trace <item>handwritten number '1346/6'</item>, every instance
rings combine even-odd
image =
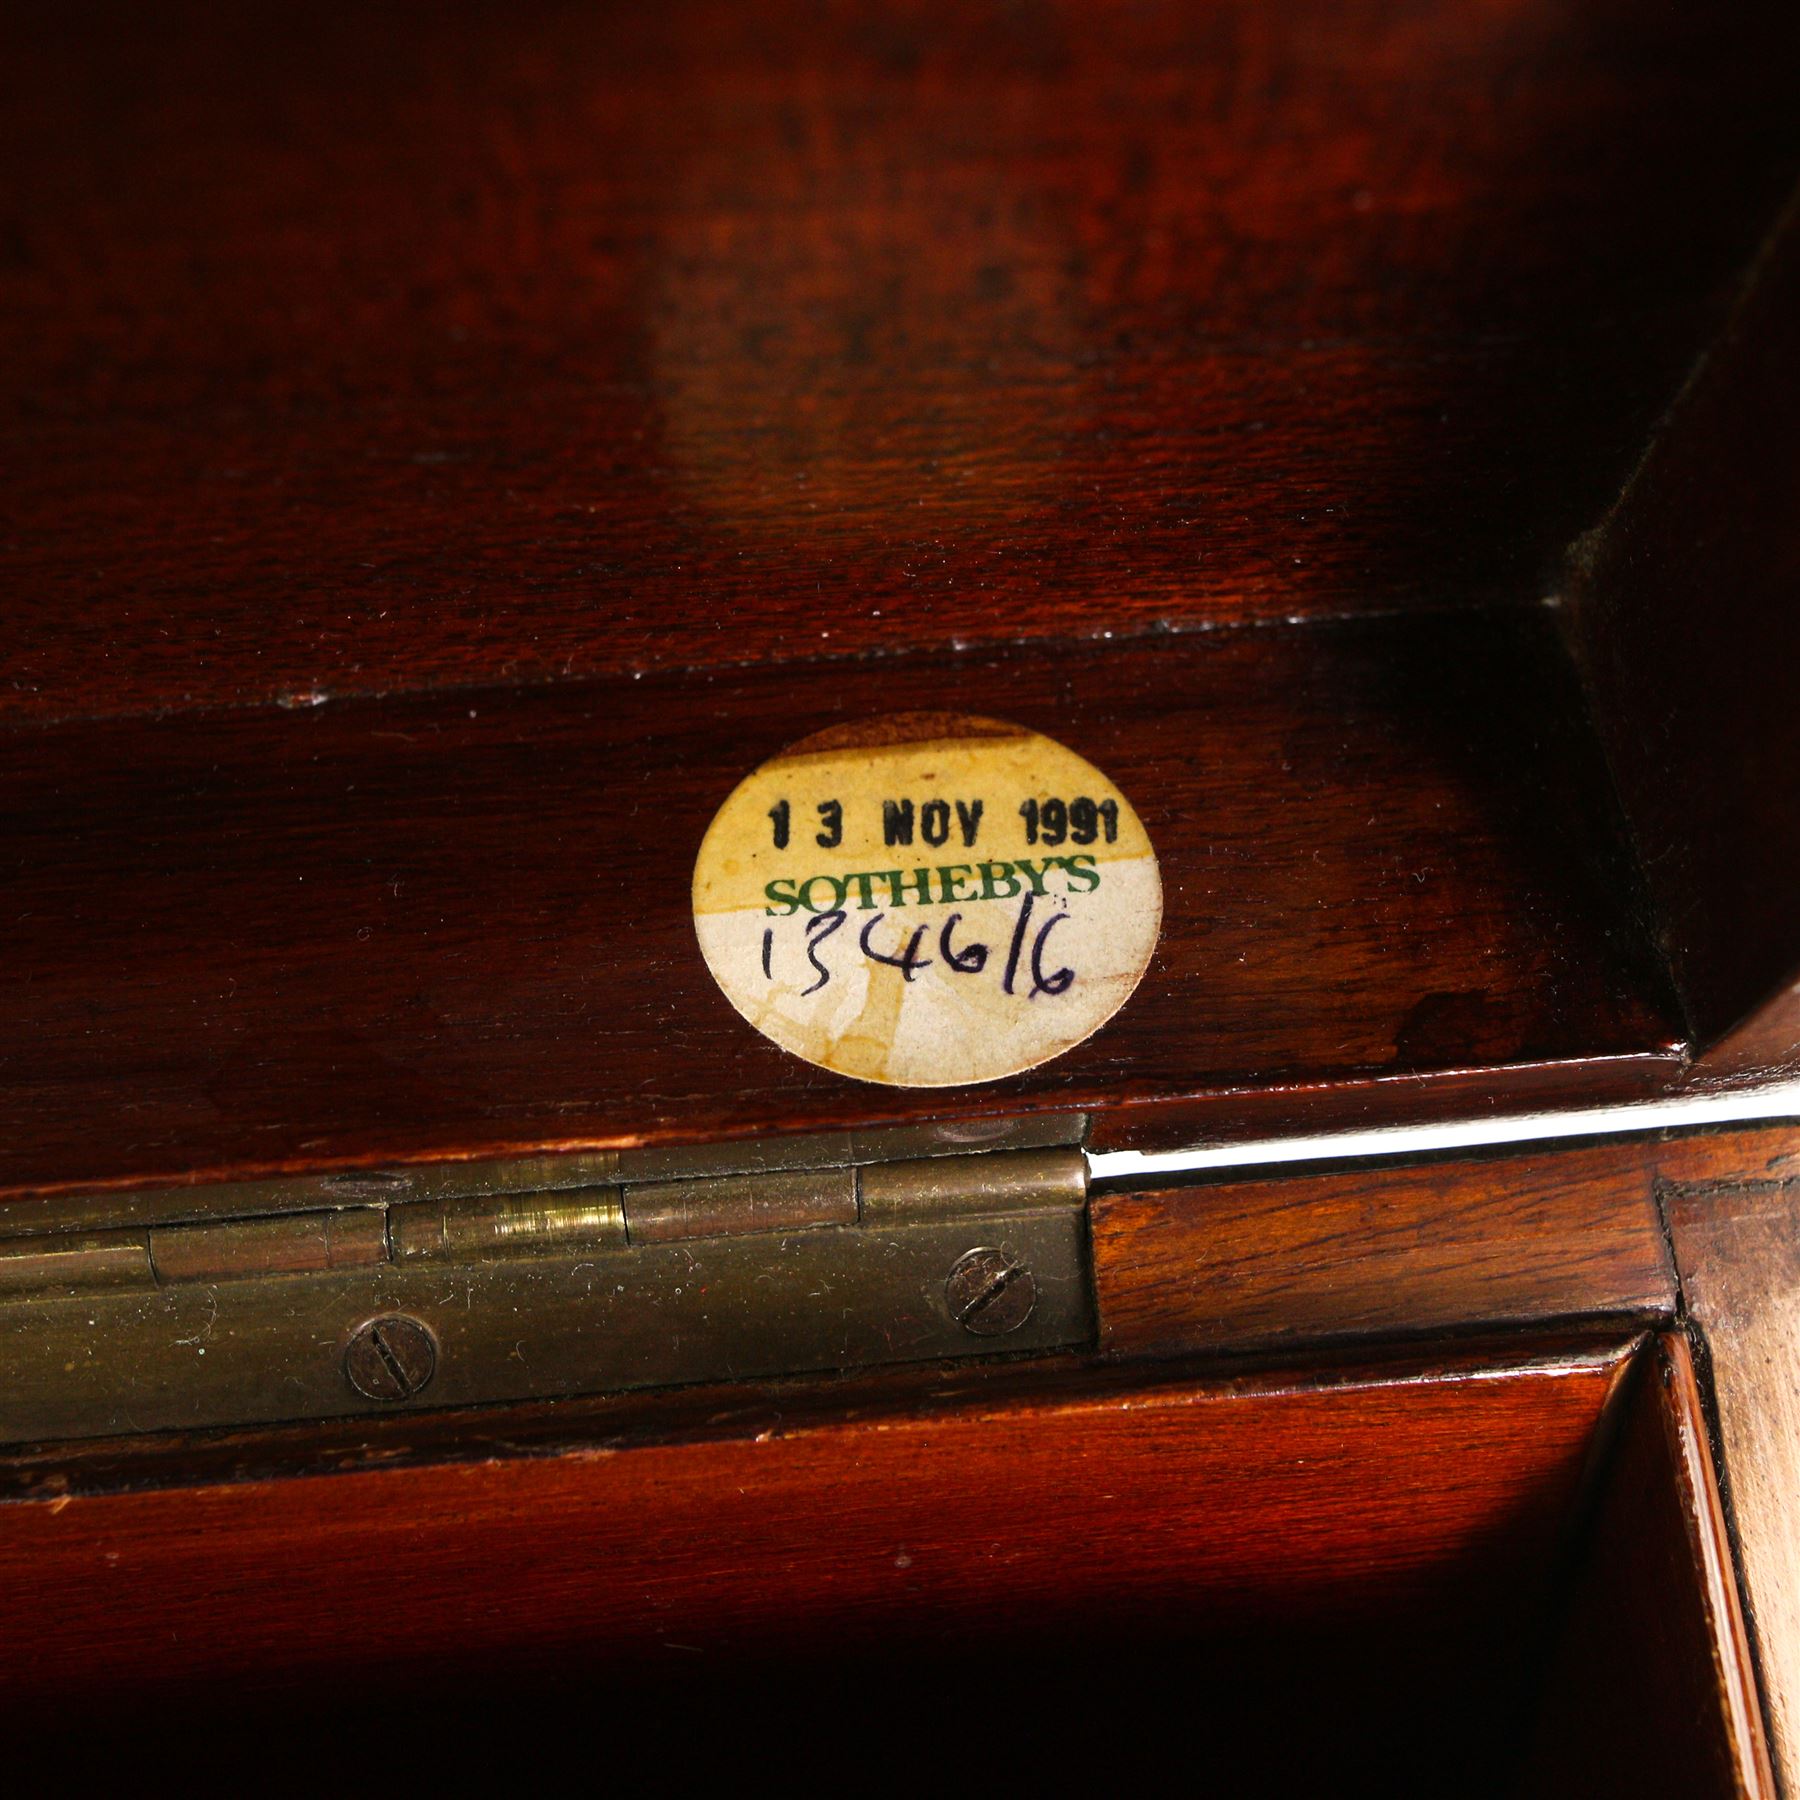
[[[888,914],[878,911],[864,924],[859,935],[859,948],[870,961],[899,969],[908,983],[938,959],[957,975],[980,975],[989,964],[989,946],[980,942],[957,945],[954,935],[964,916],[958,911],[946,917],[937,935],[938,958],[922,956],[921,949],[930,927],[917,926],[898,951],[884,951],[876,945],[876,932]],[[1016,916],[1001,981],[1003,993],[1017,994],[1022,963],[1029,968],[1030,985],[1025,997],[1033,1001],[1041,994],[1056,996],[1066,992],[1076,979],[1075,971],[1067,966],[1046,973],[1045,950],[1053,929],[1069,915],[1060,909],[1043,920],[1033,935],[1029,932],[1035,897],[1027,893]],[[805,928],[806,956],[817,977],[801,993],[802,998],[817,992],[830,983],[833,973],[821,955],[824,945],[847,923],[846,911],[838,909],[810,918]],[[773,979],[774,929],[768,926],[763,932],[762,959],[764,976]]]

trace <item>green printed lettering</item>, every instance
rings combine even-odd
[[[937,873],[939,880],[939,900],[945,903],[965,901],[974,898],[973,894],[962,891],[960,884],[964,878],[972,875],[973,871],[969,865],[938,866]]]
[[[1068,875],[1070,892],[1091,892],[1100,885],[1101,878],[1096,865],[1096,858],[1090,854],[1073,854],[1060,859]]]
[[[1021,892],[1021,884],[1012,872],[1012,863],[1004,861],[985,861],[978,866],[982,881],[982,898],[987,900],[1015,897]]]
[[[798,902],[810,912],[817,914],[823,914],[840,908],[845,897],[846,885],[842,879],[828,875],[817,875],[807,879],[798,889]],[[812,897],[813,889],[822,883],[832,891],[832,898],[824,904],[816,904]]]
[[[888,885],[890,906],[897,908],[907,904],[906,894],[908,879],[902,872],[895,870],[878,873],[874,878]],[[915,904],[929,905],[932,901],[929,869],[918,869],[912,872],[912,878]]]

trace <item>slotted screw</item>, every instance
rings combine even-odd
[[[426,1325],[402,1314],[367,1321],[353,1335],[344,1353],[344,1371],[353,1389],[371,1400],[393,1402],[410,1399],[425,1389],[434,1377],[437,1353],[434,1339]]]
[[[1027,1268],[996,1248],[984,1247],[968,1251],[953,1267],[946,1283],[946,1297],[950,1313],[970,1334],[1001,1337],[1023,1327],[1035,1308],[1037,1293],[1035,1279]]]

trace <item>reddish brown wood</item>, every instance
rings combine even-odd
[[[1576,1358],[1322,1382],[1179,1383],[1127,1393],[1043,1390],[1029,1401],[767,1427],[752,1437],[167,1491],[83,1495],[0,1505],[0,1616],[44,1623],[0,1640],[0,1671],[14,1750],[77,1695],[85,1731],[104,1729],[120,1695],[205,1694],[222,1731],[275,1686],[304,1695],[302,1748],[355,1723],[360,1695],[380,1694],[383,1726],[415,1718],[421,1689],[479,1697],[457,1734],[509,1723],[508,1694],[565,1695],[596,1731],[636,1724],[631,1695],[672,1685],[687,1719],[733,1717],[731,1684],[759,1667],[803,1671],[774,1685],[782,1719],[839,1704],[818,1659],[901,1648],[940,1706],[911,1714],[879,1682],[872,1698],[896,1750],[917,1736],[937,1753],[964,1679],[1010,1694],[1009,1671],[1060,1668],[1060,1705],[1108,1690],[1108,1662],[1148,1644],[1178,1655],[1163,1671],[1162,1730],[1200,1731],[1212,1768],[1245,1751],[1279,1775],[1353,1754],[1392,1771],[1488,1769],[1495,1721],[1517,1698],[1518,1662],[1541,1624],[1554,1560],[1624,1349]],[[1265,1725],[1286,1707],[1314,1703],[1313,1733],[1271,1744]]]
[[[1671,1134],[1657,1145],[1656,1168],[1664,1182],[1673,1186],[1738,1185],[1781,1183],[1800,1177],[1800,1121],[1790,1120],[1763,1126],[1727,1128]],[[1670,1196],[1664,1195],[1665,1212],[1670,1211]]]
[[[1323,1082],[1276,1080],[1097,1114],[1091,1142],[1099,1151],[1261,1143],[1299,1131],[1333,1133],[1395,1125],[1517,1116],[1580,1105],[1599,1105],[1665,1097],[1685,1082],[1687,1070],[1671,1020],[1669,1043],[1652,1054],[1630,1053],[1582,1061],[1528,1060],[1458,1069],[1376,1075]]]
[[[1674,3],[952,5],[335,7],[14,6],[0,25],[0,674],[0,1193],[573,1144],[640,1144],[1034,1109],[1093,1111],[1102,1144],[1393,1118],[1515,1094],[1590,1099],[1668,1077],[1684,1033],[1638,913],[1584,725],[1535,610],[1445,621],[1431,609],[1538,598],[1566,541],[1601,514],[1702,346],[1800,158],[1792,8]],[[707,1697],[797,1679],[804,1719],[859,1648],[937,1740],[943,1697],[1007,1676],[1001,1720],[1122,1716],[1140,1678],[1193,1745],[1252,1745],[1450,1793],[1491,1775],[1623,1350],[1328,1382],[969,1375],[921,1407],[834,1395],[750,1426],[745,1397],[577,1409],[303,1439],[291,1454],[355,1467],[278,1480],[241,1441],[19,1461],[1,1529],[0,1676],[10,1752],[55,1717],[144,1750],[148,1720],[208,1744],[292,1683],[314,1742],[345,1718],[515,1722],[522,1693],[641,1730],[634,1699],[672,1693],[667,1739],[686,1745]],[[1019,717],[1088,753],[1137,801],[1165,858],[1169,928],[1144,989],[1109,1030],[1052,1067],[978,1093],[897,1096],[803,1069],[752,1035],[708,983],[688,929],[687,870],[712,806],[755,760],[821,724],[922,703]],[[1793,885],[1784,671],[1792,340],[1757,351],[1792,303],[1793,269],[1778,260],[1585,567],[1576,625],[1691,1026],[1713,1039],[1792,972],[1778,896]],[[1583,1154],[1474,1171],[1318,1177],[1104,1203],[1097,1242],[1110,1348],[1162,1352],[1662,1311],[1670,1289],[1640,1179]],[[1722,1645],[1717,1517],[1703,1513],[1690,1392],[1676,1460],[1645,1464],[1640,1414],[1603,1517],[1647,1533],[1668,1612],[1652,1703],[1695,1695],[1696,1644]],[[1777,1061],[1793,1040],[1782,1012],[1741,1035],[1726,1064]]]
[[[1587,1093],[1672,1052],[1656,971],[1634,935],[1598,778],[1541,621],[1523,614],[1495,619],[1399,619],[1121,645],[712,675],[20,731],[0,738],[7,952],[0,970],[0,1184],[11,1190],[553,1144],[627,1144],[1035,1109],[1115,1111],[1188,1139],[1198,1096],[1229,1117],[1247,1087],[1287,1090],[1290,1126],[1344,1082],[1362,1103],[1372,1079],[1499,1069],[1496,1084],[1562,1063],[1563,1094]],[[977,1090],[910,1092],[864,1086],[799,1064],[751,1031],[716,990],[695,947],[688,897],[692,858],[714,808],[742,775],[785,742],[833,721],[926,704],[995,713],[1053,733],[1105,769],[1138,806],[1163,861],[1165,936],[1143,986],[1112,1026],[1049,1067]],[[1401,1079],[1386,1090],[1397,1111],[1418,1098]]]
[[[1800,1066],[1800,936],[1794,928],[1793,894],[1800,885],[1800,706],[1795,705],[1792,672],[1800,661],[1800,532],[1794,504],[1800,481],[1800,213],[1793,213],[1766,253],[1744,304],[1605,527],[1583,548],[1572,616],[1573,636],[1594,692],[1596,713],[1638,843],[1664,945],[1700,1047],[1699,1076]]]
[[[1671,1317],[1676,1289],[1653,1193],[1654,1146],[1640,1141],[1549,1153],[1358,1167],[1101,1197],[1094,1202],[1094,1247],[1103,1350],[1119,1356],[1294,1347],[1341,1339],[1553,1322],[1589,1317]]]
[[[1731,1155],[1727,1144],[1690,1146],[1671,1164],[1662,1195],[1688,1316],[1705,1358],[1746,1595],[1764,1682],[1774,1759],[1788,1791],[1800,1780],[1800,1527],[1793,1504],[1800,1468],[1800,1248],[1800,1133],[1790,1131],[1735,1146],[1745,1154]]]
[[[654,6],[14,3],[0,39],[0,507],[3,702],[35,718],[1177,625],[1538,594],[1561,548],[1614,497],[1653,422],[1707,341],[1800,156],[1791,6],[1544,0],[1168,5],[844,0],[798,9],[688,0]]]
[[[1634,1372],[1568,1597],[1567,1614],[1544,1685],[1544,1700],[1519,1793],[1584,1800],[1662,1793],[1761,1800],[1776,1793],[1734,1576],[1731,1546],[1712,1471],[1702,1404],[1685,1338],[1668,1334]]]

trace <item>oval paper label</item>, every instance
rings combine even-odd
[[[990,719],[915,712],[829,730],[794,745],[747,777],[721,806],[702,842],[694,874],[693,905],[701,953],[729,1001],[763,1034],[804,1060],[857,1079],[909,1087],[991,1082],[1042,1063],[1089,1037],[1125,1003],[1146,969],[1161,927],[1161,879],[1144,826],[1124,796],[1091,764],[1045,736]]]

